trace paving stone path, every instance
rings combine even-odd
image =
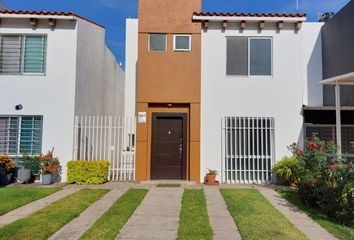
[[[117,237],[117,239],[124,240],[153,240],[175,240],[177,237],[179,222],[179,217],[183,192],[183,188],[164,188],[152,187],[141,204],[123,228],[121,232]]]
[[[64,239],[68,240],[79,239],[85,232],[87,230],[109,209],[120,197],[124,194],[125,190],[112,190],[99,200],[93,204],[82,213],[81,213],[79,217],[73,220],[62,228],[57,232],[49,239],[53,240],[60,240]]]
[[[267,198],[270,203],[284,215],[300,230],[311,240],[335,240],[336,238],[319,225],[289,202],[281,197],[277,192],[270,188],[266,187],[257,187],[263,195]]]
[[[213,230],[214,236],[214,240],[241,240],[241,237],[238,231],[234,221],[229,212],[226,204],[219,190],[219,187],[209,187],[205,186],[204,189],[206,200],[209,218]]]
[[[79,190],[77,187],[77,189],[71,188],[72,189],[65,188],[64,189],[50,195],[46,197],[33,202],[14,210],[0,217],[0,228],[5,225],[10,224],[15,221],[22,218],[26,217],[31,214],[43,208],[48,205],[61,199],[69,195],[70,195]]]

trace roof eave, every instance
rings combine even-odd
[[[239,22],[243,21],[250,22],[258,22],[262,21],[267,22],[280,22],[280,21],[289,23],[304,22],[308,19],[305,17],[266,17],[238,16],[198,16],[194,15],[192,19],[195,21],[202,21],[219,22],[223,21],[234,22]]]
[[[0,14],[0,18],[7,18],[26,19],[30,18],[43,19],[49,19],[66,20],[75,20],[78,18],[74,16],[68,16],[50,15],[44,15],[26,14]]]
[[[344,85],[354,85],[354,72],[350,72],[350,73],[343,74],[338,76],[322,80],[322,81],[319,82],[324,85],[337,85],[335,84]]]

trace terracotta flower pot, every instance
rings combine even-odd
[[[211,183],[215,183],[216,179],[216,175],[207,174],[207,182],[213,184]]]

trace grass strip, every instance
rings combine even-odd
[[[180,219],[177,239],[182,240],[198,240],[202,239],[209,240],[213,239],[213,234],[212,229],[210,225],[209,219],[204,192],[202,189],[185,189],[184,192],[182,202],[182,208],[180,214]]]
[[[337,238],[343,240],[353,240],[354,238],[354,228],[347,227],[342,225],[335,220],[330,218],[316,209],[311,208],[302,203],[299,197],[295,193],[288,190],[277,190],[280,195],[298,208],[306,214],[333,235]]]
[[[98,200],[110,190],[101,190],[85,189],[77,192],[55,202],[36,212],[25,218],[16,221],[10,224],[0,228],[0,239],[24,240],[39,239],[47,239],[65,225],[75,218],[79,216],[81,212],[82,212],[92,204]]]
[[[143,189],[129,189],[123,196],[117,200],[109,210],[99,219],[96,222],[89,230],[85,232],[81,239],[95,239],[93,240],[102,239],[115,239],[125,224],[140,204],[144,198],[148,191],[149,190]]]
[[[171,187],[172,188],[176,188],[181,187],[181,184],[158,184],[157,187],[162,187],[162,188],[166,187],[167,188]]]
[[[221,189],[221,192],[227,204],[228,209],[239,229],[242,239],[247,240],[253,239],[272,240],[276,240],[307,239],[307,237],[299,230],[282,214],[269,203],[257,189]]]
[[[10,187],[6,188],[0,188],[0,197],[1,201],[0,208],[0,216],[1,216],[13,210],[30,203],[39,199],[43,198],[60,190],[62,189],[60,188],[37,188],[17,187]]]

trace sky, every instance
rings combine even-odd
[[[106,30],[106,42],[109,47],[117,58],[117,62],[121,62],[124,67],[125,59],[125,18],[137,18],[138,0],[1,0],[9,9],[18,10],[36,10],[59,11],[66,11],[73,12],[105,26]],[[203,11],[220,12],[267,12],[288,13],[299,12],[308,14],[308,21],[317,21],[319,13],[330,12],[336,12],[351,0],[298,0],[299,4],[298,10],[296,7],[296,0],[203,0]]]

